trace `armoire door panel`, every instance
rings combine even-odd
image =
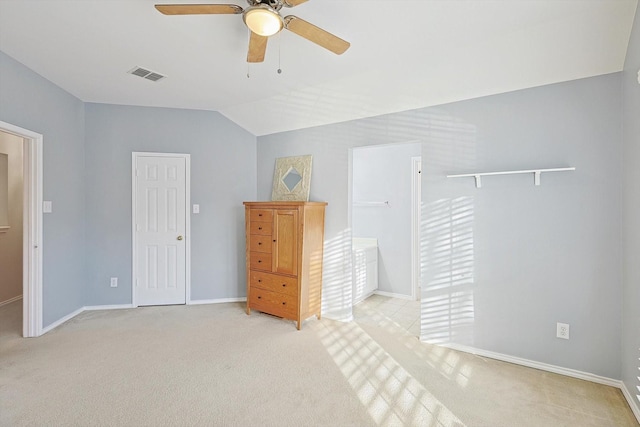
[[[276,241],[273,257],[273,270],[275,273],[297,275],[297,257],[298,249],[297,244],[298,232],[297,228],[298,224],[298,210],[278,210],[274,211],[274,225],[275,229],[273,234]]]

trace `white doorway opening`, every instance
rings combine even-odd
[[[350,205],[349,224],[352,231],[353,299],[354,304],[374,293],[383,296],[406,300],[415,300],[419,298],[420,254],[420,196],[421,192],[420,177],[421,143],[417,141],[402,143],[376,145],[353,148],[350,152]],[[370,275],[372,260],[378,273]],[[369,257],[370,252],[378,256]]]
[[[42,275],[43,241],[42,219],[43,165],[42,155],[43,151],[43,135],[5,122],[0,121],[0,131],[14,135],[23,139],[23,247],[23,337],[36,337],[42,335],[43,325],[43,282]]]

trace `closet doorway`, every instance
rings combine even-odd
[[[0,211],[4,203],[7,214],[7,223],[2,225],[2,238],[7,245],[6,251],[11,260],[11,284],[5,294],[0,294],[0,304],[4,302],[13,303],[22,297],[22,336],[27,337],[35,337],[42,334],[42,187],[42,150],[43,138],[40,134],[0,121],[0,133],[5,149],[0,151],[7,155],[7,180],[6,201],[0,201]],[[21,182],[16,186],[16,178],[21,173]],[[15,159],[21,155],[17,167]],[[0,189],[0,197],[4,196],[4,191]],[[4,181],[0,177],[0,185],[4,185]],[[3,284],[5,276],[3,267]]]
[[[351,227],[353,239],[353,302],[356,304],[374,293],[382,296],[413,301],[419,299],[420,206],[421,146],[420,141],[400,144],[367,146],[353,149],[351,154]]]
[[[23,254],[23,138],[9,133],[0,131],[0,270],[2,274],[0,281],[0,306],[16,303],[22,298],[23,290],[23,264],[22,260]]]

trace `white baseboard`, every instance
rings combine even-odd
[[[479,349],[467,346],[456,344],[441,344],[433,343],[436,345],[472,354],[528,367],[559,374],[617,388],[621,390],[638,422],[640,422],[640,409],[638,401],[635,397],[627,388],[623,381],[613,379],[594,374],[535,361],[494,352]],[[428,340],[421,338],[422,341],[428,342]]]
[[[351,314],[347,316],[334,316],[330,314],[324,313],[322,313],[322,318],[325,319],[329,319],[342,322],[350,322],[355,320],[353,314]]]
[[[46,327],[45,326],[42,330],[42,334],[40,335],[43,335],[56,328],[71,319],[84,311],[84,307],[82,307],[54,322]]]
[[[189,305],[195,305],[214,304],[225,303],[242,302],[246,302],[246,297],[241,297],[239,298],[227,298],[219,299],[197,300],[191,300],[186,304]]]
[[[123,304],[119,305],[109,305],[87,306],[82,307],[51,324],[45,328],[43,328],[41,335],[43,335],[61,325],[76,316],[85,311],[108,310],[126,309],[135,308],[132,304]],[[242,301],[246,301],[246,298],[235,298],[237,299],[219,300],[209,300],[209,302],[205,302],[197,301],[195,303],[201,303],[201,304],[218,302],[216,303],[229,302]],[[189,303],[194,305],[194,301]]]
[[[434,344],[444,347],[472,354],[532,368],[580,379],[618,388],[621,386],[621,381],[605,377],[590,373],[567,368],[526,359],[467,346],[453,343],[447,344]],[[422,341],[429,342],[429,341],[421,337]]]
[[[106,310],[110,310],[125,309],[136,308],[131,304],[122,304],[120,305],[106,305],[90,306],[86,306],[83,308],[85,311]]]
[[[374,294],[382,296],[394,298],[399,299],[410,300],[414,300],[411,295],[398,294],[394,293],[377,290],[372,293]]]
[[[637,420],[640,424],[640,406],[638,405],[638,401],[636,397],[628,390],[625,383],[621,381],[620,388],[629,405]]]
[[[354,306],[358,304],[376,293],[376,291],[374,290],[354,300],[352,306]]]
[[[14,297],[10,299],[0,302],[0,307],[14,302],[19,300],[22,299],[22,295],[20,295],[15,297]]]

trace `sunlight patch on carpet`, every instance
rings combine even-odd
[[[415,379],[399,364],[374,340],[355,323],[323,322],[319,332],[321,341],[377,425],[427,425],[449,427],[465,427],[463,423],[419,382]]]

